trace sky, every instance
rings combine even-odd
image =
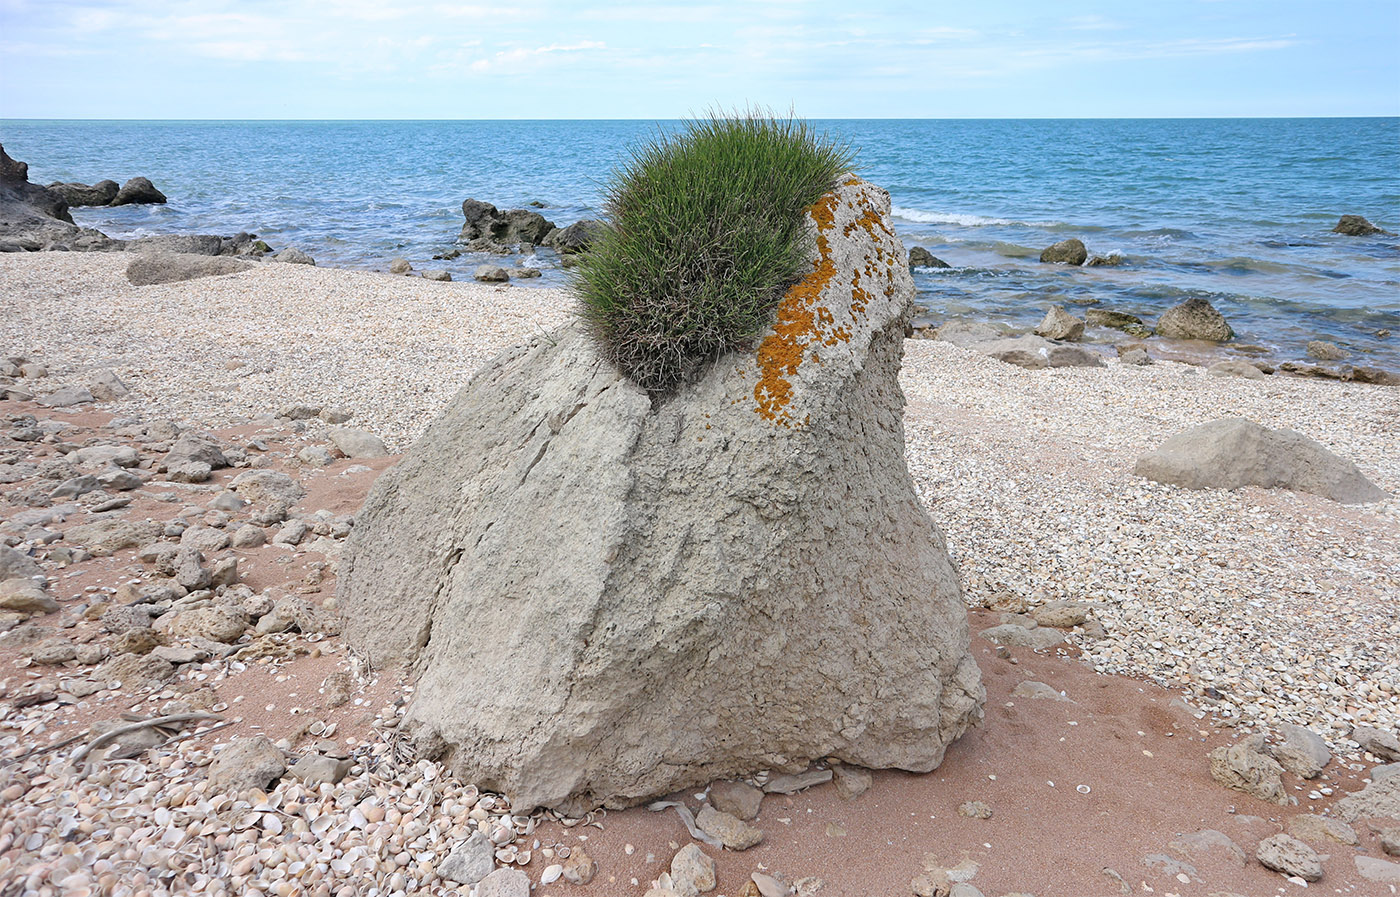
[[[403,0],[0,0],[0,118],[239,119],[677,119],[714,109],[767,108],[811,118],[1014,118],[1400,115],[1400,0],[960,0],[953,2],[754,0],[683,3],[508,0],[482,5]]]

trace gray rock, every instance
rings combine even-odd
[[[330,427],[327,432],[330,440],[340,452],[349,458],[356,459],[387,457],[389,453],[387,447],[381,438],[371,433],[361,430],[337,427]]]
[[[1363,216],[1350,214],[1342,215],[1332,232],[1349,236],[1390,235],[1395,235],[1373,224]]]
[[[160,537],[162,528],[160,524],[149,521],[135,521],[112,518],[107,518],[73,527],[65,535],[66,541],[84,547],[95,556],[102,557],[109,556],[120,550],[140,547]]]
[[[99,488],[99,483],[95,476],[88,475],[77,476],[63,481],[49,493],[50,497],[56,499],[82,496]]]
[[[1400,761],[1400,741],[1394,733],[1387,732],[1370,726],[1359,726],[1354,728],[1350,734],[1350,738],[1358,744],[1362,750],[1368,751],[1380,759],[1387,761]]]
[[[978,636],[992,643],[1012,647],[1025,647],[1040,650],[1046,649],[1063,643],[1065,638],[1063,633],[1055,629],[1039,627],[1032,629],[1013,623],[1008,623],[982,630]]]
[[[764,836],[761,830],[729,814],[717,810],[707,804],[702,807],[696,817],[697,827],[702,831],[720,840],[726,848],[738,851],[745,850],[755,846],[761,842]]]
[[[1337,814],[1345,821],[1351,823],[1363,818],[1386,817],[1395,820],[1400,820],[1400,776],[1392,776],[1379,781],[1374,780],[1360,791],[1349,794],[1336,804]]]
[[[215,606],[177,612],[169,623],[165,625],[165,630],[169,635],[231,644],[237,641],[248,629],[248,620],[241,611],[225,606]]]
[[[1075,367],[1102,367],[1104,363],[1102,356],[1093,350],[1079,346],[1058,345],[1050,347],[1046,354],[1046,365],[1052,368]]]
[[[299,519],[287,521],[273,537],[273,544],[282,544],[292,546],[299,545],[310,531],[310,527],[305,521]]]
[[[123,690],[132,692],[149,691],[158,688],[174,676],[175,672],[174,666],[166,660],[149,654],[144,655],[127,653],[114,656],[104,663],[95,673],[96,678],[111,685],[120,682]]]
[[[300,420],[307,420],[318,417],[322,410],[321,406],[299,404],[285,406],[277,412],[277,417],[295,421]]]
[[[496,282],[505,282],[509,280],[509,275],[506,269],[500,266],[486,265],[481,265],[476,268],[473,275],[474,279],[481,282],[495,283]]]
[[[706,892],[714,889],[717,885],[715,862],[697,844],[691,843],[681,848],[673,857],[670,864],[670,873],[673,881],[680,887],[692,892]]]
[[[1218,747],[1210,753],[1210,775],[1218,782],[1230,788],[1244,792],[1261,800],[1283,805],[1287,803],[1287,797],[1281,778],[1283,767],[1263,751],[1264,735],[1255,735],[1231,745]]]
[[[141,176],[130,178],[124,183],[110,202],[110,206],[118,206],[130,204],[163,204],[167,202],[166,196],[154,186],[150,180]]]
[[[241,526],[234,534],[231,541],[232,548],[240,549],[248,549],[258,547],[266,543],[266,533],[262,528],[250,523]]]
[[[1169,845],[1170,849],[1198,863],[1213,859],[1222,860],[1234,866],[1243,867],[1247,862],[1246,852],[1228,836],[1224,833],[1213,829],[1203,829],[1194,832],[1178,834]]]
[[[511,245],[519,244],[540,245],[555,229],[554,225],[536,212],[519,209],[502,212],[489,203],[469,199],[464,201],[462,208],[465,222],[457,242],[466,243],[469,249],[497,252],[507,251]],[[561,235],[555,235],[554,246],[558,246]]]
[[[118,634],[134,631],[147,630],[151,628],[151,618],[149,609],[144,606],[120,606],[110,607],[104,611],[101,617],[101,623],[104,628],[113,633]]]
[[[994,814],[992,808],[983,801],[977,800],[963,802],[957,809],[958,814],[967,818],[980,819],[984,820],[991,819]]]
[[[119,469],[111,469],[100,472],[97,476],[99,484],[108,491],[129,491],[140,488],[145,482],[140,475],[127,470]]]
[[[1093,255],[1084,263],[1086,267],[1116,267],[1124,264],[1126,260],[1124,256],[1120,254],[1114,253],[1106,256]]]
[[[506,867],[494,871],[481,880],[476,891],[476,897],[530,897],[530,879],[522,870]]]
[[[54,408],[71,407],[76,405],[92,403],[94,398],[90,390],[85,387],[75,386],[65,386],[48,394],[37,397],[35,401],[42,406]]]
[[[165,476],[170,482],[181,483],[204,483],[212,478],[212,467],[204,462],[187,461],[171,464],[167,463]]]
[[[1145,338],[1151,335],[1151,331],[1142,319],[1134,315],[1116,311],[1100,309],[1088,309],[1086,313],[1086,322],[1091,325],[1107,327],[1120,330],[1140,338]]]
[[[238,793],[253,789],[267,791],[274,782],[281,778],[286,770],[285,756],[266,736],[238,737],[231,740],[208,766],[209,793]]]
[[[495,869],[494,846],[482,832],[476,831],[466,841],[454,848],[438,867],[437,872],[442,878],[467,886],[475,885]]]
[[[15,579],[30,579],[43,575],[42,569],[36,561],[13,548],[0,544],[0,581]]]
[[[130,389],[111,368],[104,368],[95,372],[90,379],[88,386],[91,393],[97,401],[110,402],[122,398],[130,393]]]
[[[1379,883],[1395,885],[1400,884],[1400,864],[1362,855],[1355,855],[1353,859],[1358,874],[1364,879]]]
[[[312,787],[316,787],[324,783],[334,785],[339,783],[354,765],[352,760],[345,758],[335,758],[313,753],[302,757],[289,769],[290,775]]]
[[[452,277],[450,272],[443,270],[425,271],[422,276],[426,280],[438,282],[452,282]]]
[[[508,279],[529,279],[541,277],[542,273],[540,269],[532,267],[513,267],[506,270]]]
[[[1400,856],[1400,827],[1393,827],[1382,830],[1380,834],[1380,842],[1382,849],[1386,854],[1394,856]]]
[[[936,257],[924,247],[915,246],[909,249],[909,267],[914,268],[921,268],[945,269],[950,267],[947,263]]]
[[[263,470],[249,470],[238,474],[229,485],[244,499],[250,502],[284,502],[289,506],[294,504],[306,495],[305,490],[298,482],[288,475],[279,471]]]
[[[202,463],[213,469],[221,469],[229,466],[228,460],[222,451],[219,441],[210,434],[187,432],[179,436],[171,446],[164,459],[167,466],[188,463]]]
[[[1282,741],[1269,745],[1268,751],[1287,771],[1305,779],[1315,778],[1331,760],[1330,750],[1320,735],[1303,727],[1282,722],[1278,727]]]
[[[1038,625],[1064,629],[1068,629],[1083,625],[1090,620],[1091,606],[1082,602],[1066,601],[1051,601],[1032,609],[1030,613],[1032,618]]]
[[[764,794],[762,790],[746,783],[730,780],[714,782],[709,791],[709,799],[715,808],[745,821],[754,819],[759,813]]]
[[[1083,265],[1088,256],[1087,250],[1083,242],[1075,238],[1072,238],[1059,242],[1044,250],[1040,256],[1040,262],[1045,263],[1067,264],[1076,266]]]
[[[1154,451],[1138,459],[1133,474],[1152,480],[1191,489],[1221,488],[1234,489],[1249,485],[1267,488],[1282,488],[1321,495],[1346,505],[1378,501],[1388,495],[1363,476],[1351,462],[1337,456],[1312,439],[1288,429],[1271,430],[1242,418],[1223,418],[1174,435]]]
[[[207,588],[211,583],[211,577],[209,571],[204,567],[202,553],[195,549],[187,547],[181,547],[175,555],[172,565],[174,578],[178,584],[187,589],[192,590]]]
[[[1022,697],[1034,700],[1043,699],[1072,703],[1073,701],[1057,689],[1045,683],[1033,680],[1026,680],[1016,684],[1011,693],[1013,697]]]
[[[1382,781],[1392,776],[1400,775],[1400,763],[1391,763],[1375,766],[1369,771],[1369,775],[1373,782],[1377,782]]]
[[[401,258],[395,258],[390,262],[389,269],[389,273],[397,275],[405,275],[410,273],[413,269],[411,264],[408,260]]]
[[[1289,876],[1296,876],[1308,882],[1314,882],[1321,879],[1323,872],[1321,861],[1316,851],[1303,842],[1286,834],[1279,833],[1260,842],[1256,851],[1256,857],[1261,864],[1267,868]]]
[[[787,794],[799,792],[811,787],[831,781],[833,774],[830,769],[812,769],[799,773],[774,775],[768,781],[764,783],[763,790],[767,793]]]
[[[45,614],[57,611],[59,607],[57,601],[47,594],[41,586],[33,579],[25,577],[16,577],[0,581],[0,610],[24,614]]]
[[[935,331],[934,338],[941,341],[949,342],[962,347],[974,347],[980,344],[1005,339],[1008,335],[1006,331],[995,326],[984,322],[959,320],[952,320],[941,326]]]
[[[210,572],[211,587],[216,588],[223,586],[235,585],[239,581],[238,559],[234,557],[228,557],[217,561]]]
[[[72,182],[57,182],[49,184],[47,189],[59,193],[70,208],[79,207],[97,207],[110,205],[119,192],[120,187],[114,180],[106,179],[91,185]]]
[[[1233,331],[1224,317],[1206,300],[1195,297],[1170,308],[1159,318],[1155,331],[1158,336],[1173,338],[1225,342],[1233,336]]]
[[[1048,367],[1050,351],[1058,347],[1041,337],[1029,334],[1014,338],[1007,338],[974,345],[973,347],[987,355],[1000,361],[1029,369],[1040,369]]]
[[[552,248],[561,254],[570,255],[584,252],[605,233],[608,227],[605,222],[595,219],[584,219],[567,226],[550,232],[543,240],[543,244]]]
[[[1041,337],[1058,340],[1076,340],[1082,337],[1085,327],[1085,322],[1071,315],[1062,306],[1052,306],[1034,332]]]
[[[868,770],[846,764],[841,764],[833,767],[833,783],[839,797],[845,800],[852,800],[867,791],[873,783],[873,774]]]
[[[1207,370],[1210,375],[1223,377],[1228,376],[1240,377],[1246,379],[1261,380],[1268,376],[1256,366],[1246,361],[1232,359],[1217,362],[1209,366]]]
[[[203,553],[214,553],[229,547],[231,540],[230,534],[224,530],[200,525],[189,526],[182,534],[180,540],[180,545],[191,547]]]
[[[223,238],[213,235],[163,234],[144,237],[126,242],[123,248],[126,252],[149,254],[163,254],[170,253],[182,255],[207,256],[219,256],[223,248]]]
[[[1311,340],[1306,345],[1306,354],[1310,357],[1320,360],[1327,361],[1339,360],[1345,357],[1347,353],[1334,343],[1320,340]]]
[[[1290,818],[1287,825],[1288,833],[1301,840],[1319,842],[1329,841],[1348,846],[1354,846],[1360,843],[1355,831],[1351,826],[1340,820],[1324,816],[1309,814],[1303,814]]]
[[[74,660],[77,656],[77,646],[67,639],[60,636],[54,636],[41,641],[29,649],[30,658],[34,663],[44,665],[58,665]]]
[[[126,275],[130,283],[137,286],[153,285],[185,281],[205,277],[232,274],[248,270],[252,267],[249,263],[232,258],[167,252],[141,254],[128,265]]]
[[[92,468],[97,467],[114,466],[122,468],[138,467],[141,457],[135,448],[125,445],[96,445],[72,452],[67,456],[67,460],[82,467]]]
[[[277,253],[274,257],[275,261],[286,263],[314,266],[316,265],[315,259],[308,254],[298,249],[292,247],[288,247]]]
[[[420,672],[406,723],[433,727],[450,744],[456,772],[504,791],[516,807],[622,805],[774,764],[773,757],[831,757],[869,768],[932,769],[950,742],[978,719],[984,694],[968,645],[966,615],[943,541],[914,491],[906,468],[898,371],[914,291],[899,242],[882,229],[852,226],[866,215],[888,216],[888,194],[858,180],[838,188],[826,244],[834,275],[802,303],[843,329],[839,338],[814,331],[790,347],[771,329],[752,350],[724,355],[672,400],[660,403],[599,360],[591,342],[572,325],[507,352],[473,378],[402,462],[379,478],[349,537],[337,584],[348,641],[377,664],[407,660]],[[871,265],[880,272],[862,312],[851,309],[855,275]],[[506,650],[515,674],[503,679],[485,659]],[[870,626],[882,633],[872,654]]]

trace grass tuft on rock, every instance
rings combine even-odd
[[[748,343],[769,325],[773,311],[787,289],[803,276],[811,247],[803,213],[853,167],[850,147],[815,132],[803,121],[752,112],[728,117],[715,114],[689,123],[675,135],[659,135],[633,151],[607,187],[605,211],[611,227],[592,245],[575,270],[573,284],[580,301],[580,314],[603,355],[638,385],[654,393],[666,393],[699,371],[705,362]]]

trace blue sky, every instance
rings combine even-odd
[[[688,3],[507,0],[477,5],[418,0],[0,0],[0,118],[679,118],[715,107],[765,106],[809,117],[1123,117],[1400,115],[1400,0],[1135,0],[1128,2],[1001,0],[930,2],[755,0]]]

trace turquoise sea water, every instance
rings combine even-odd
[[[1162,310],[1193,295],[1208,299],[1233,322],[1240,342],[1264,346],[1277,358],[1301,358],[1307,339],[1329,338],[1351,351],[1350,362],[1400,369],[1400,238],[1350,238],[1329,233],[1341,213],[1358,213],[1400,232],[1400,118],[1362,119],[1052,120],[844,120],[813,123],[857,146],[859,173],[890,190],[905,246],[924,245],[954,268],[916,273],[920,303],[931,321],[967,315],[1031,328],[1050,304],[1080,302],[1137,314],[1151,322]],[[470,196],[507,209],[543,201],[542,214],[561,225],[598,214],[603,185],[629,148],[658,126],[636,121],[216,122],[0,121],[0,141],[12,157],[27,161],[35,182],[148,176],[172,199],[167,206],[75,210],[75,220],[120,237],[154,233],[257,233],[276,248],[297,245],[325,265],[384,268],[392,257],[405,256],[419,269],[447,267],[460,280],[486,257],[467,255],[449,264],[430,257],[451,248],[462,223],[460,203]],[[1038,264],[1039,250],[1070,235],[1082,239],[1093,254],[1124,256],[1119,268],[1072,269]],[[541,251],[542,286],[563,282],[551,254]]]

